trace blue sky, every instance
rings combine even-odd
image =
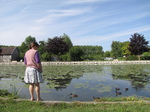
[[[97,45],[102,46],[104,51],[111,50],[111,45],[112,41],[119,41],[121,42],[128,41],[132,34],[137,33],[143,34],[146,40],[150,42],[150,0],[0,0],[0,45],[15,45],[19,46],[29,35],[36,38],[37,42],[42,40],[47,41],[48,38],[52,38],[56,36],[60,36],[64,34],[64,33],[68,35],[72,41],[73,45]]]

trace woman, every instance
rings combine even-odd
[[[43,82],[42,75],[42,67],[39,54],[37,50],[39,45],[38,44],[37,42],[34,42],[30,44],[30,48],[25,54],[24,58],[24,62],[26,66],[26,68],[24,80],[26,83],[30,84],[29,87],[29,91],[31,98],[30,100],[32,101],[36,100],[34,98],[34,87],[35,85],[35,90],[37,98],[37,101],[40,101],[41,100],[40,93],[40,84],[38,84]]]

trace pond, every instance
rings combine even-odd
[[[56,101],[94,101],[93,97],[114,97],[131,96],[135,95],[136,96],[149,97],[150,99],[150,85],[149,81],[150,77],[150,73],[149,64],[145,64],[141,65],[137,64],[136,65],[132,64],[128,65],[53,65],[43,66],[43,77],[45,81],[45,82],[41,84],[41,96],[43,100]],[[10,66],[2,66],[1,64],[0,69],[0,89],[6,89],[11,92],[15,92],[21,97],[29,99],[30,98],[28,90],[28,85],[26,85],[23,81],[25,67],[21,65],[21,66],[14,65]],[[69,94],[71,93],[78,96],[77,98]]]

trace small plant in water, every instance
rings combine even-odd
[[[15,85],[10,84],[11,87],[12,85],[12,94],[14,97],[14,98],[18,97],[18,96],[20,92],[21,88],[19,89],[17,89]]]

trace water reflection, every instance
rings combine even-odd
[[[61,90],[67,88],[67,85],[70,84],[70,83],[72,79],[48,79],[48,80],[47,84],[49,88],[55,88],[57,90]]]
[[[145,66],[137,65],[130,65],[126,66],[124,65],[120,66],[116,65],[118,66],[113,66],[111,67],[113,75],[112,73],[112,76],[114,80],[119,79],[127,80],[131,81],[131,83],[132,87],[136,89],[137,91],[143,89],[141,88],[145,88],[148,83],[149,85],[149,78],[150,78],[149,74],[150,74],[146,67]]]
[[[56,75],[54,76],[56,77],[47,78],[46,81],[47,79],[47,84],[49,88],[55,88],[57,90],[61,90],[67,88],[67,87],[71,82],[73,78],[77,78],[77,79],[81,77],[83,74],[74,76],[69,74],[68,72],[66,75],[58,75],[60,76]]]
[[[129,77],[133,88],[135,88],[137,90],[141,90],[141,89],[146,87],[146,86],[149,82],[149,76],[145,74],[129,74]]]

